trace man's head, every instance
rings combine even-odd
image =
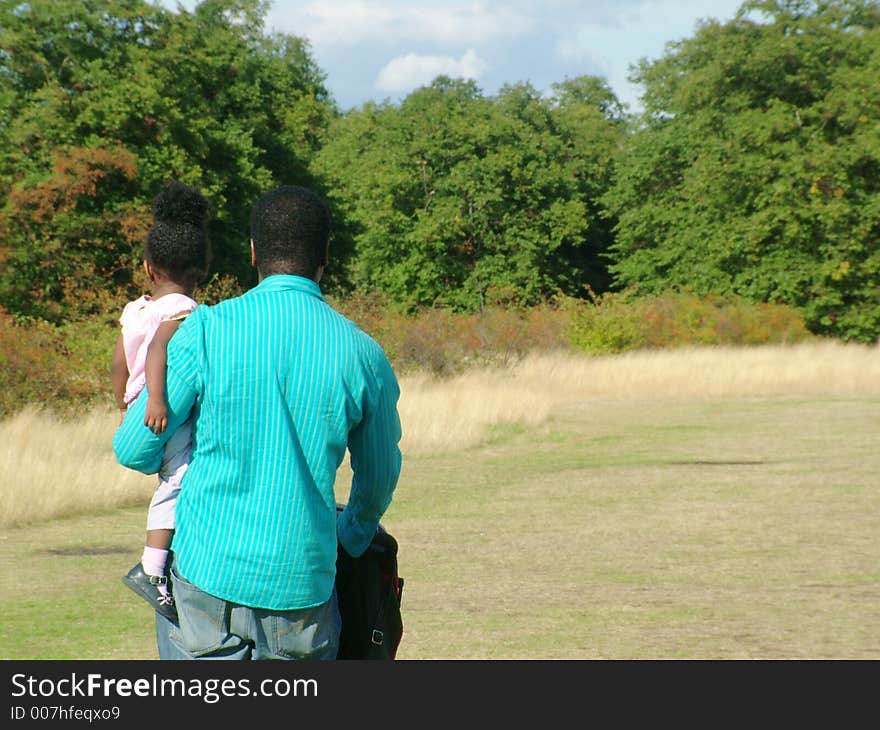
[[[265,194],[256,202],[251,211],[250,226],[254,262],[261,278],[274,274],[292,274],[318,280],[326,263],[330,226],[330,218],[327,206],[313,191],[299,186],[282,186]]]

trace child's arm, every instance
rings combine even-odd
[[[156,434],[163,433],[167,425],[166,382],[167,345],[182,320],[182,318],[163,321],[157,329],[155,334],[148,347],[145,365],[145,371],[147,395],[144,424]]]
[[[112,389],[119,408],[123,415],[126,410],[126,404],[124,399],[129,372],[126,361],[122,334],[120,333],[112,356],[110,368],[110,377]]]

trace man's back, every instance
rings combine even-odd
[[[179,329],[168,350],[169,407],[195,407],[194,451],[177,506],[177,529],[173,545],[180,574],[203,590],[222,599],[246,605],[283,610],[321,604],[332,593],[337,549],[335,477],[349,447],[356,478],[339,528],[343,545],[355,554],[365,548],[391,498],[400,469],[397,381],[381,349],[374,341],[326,304],[315,281],[298,276],[273,274],[244,295],[210,307],[200,307]]]

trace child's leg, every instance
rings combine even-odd
[[[170,566],[167,564],[175,523],[175,509],[182,479],[189,463],[191,430],[189,422],[185,422],[171,437],[166,445],[159,475],[159,483],[151,501],[148,516],[146,538],[142,562],[145,573],[155,576],[164,576]]]
[[[174,521],[174,504],[179,488],[169,489],[169,484],[161,479],[154,495],[147,522],[147,530],[145,544],[140,561],[123,577],[123,582],[142,597],[157,611],[171,621],[177,621],[177,614],[168,577],[168,560]]]
[[[168,567],[169,550],[173,536],[176,498],[179,492],[179,486],[168,482],[160,480],[151,502],[148,514],[146,539],[141,561],[144,571],[147,575],[161,577],[166,576]],[[162,594],[167,596],[169,592],[165,583],[159,583],[159,589]]]
[[[154,548],[169,550],[171,544],[171,540],[173,536],[174,530],[169,528],[161,528],[157,529],[147,529],[145,545]]]
[[[158,486],[153,496],[148,514],[146,540],[141,560],[122,578],[123,582],[147,601],[154,609],[173,622],[177,622],[177,613],[171,593],[171,586],[168,580],[170,548],[175,525],[175,514],[176,500],[180,490],[181,480],[187,468],[189,457],[189,429],[183,427],[171,436],[166,446]]]
[[[173,530],[168,528],[147,529],[144,551],[142,555],[141,562],[145,573],[154,576],[166,576],[167,565]],[[159,592],[168,593],[164,584],[159,584]]]

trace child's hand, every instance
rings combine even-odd
[[[144,424],[156,435],[163,433],[167,426],[167,409],[164,403],[157,403],[152,399],[148,397],[145,412]]]

